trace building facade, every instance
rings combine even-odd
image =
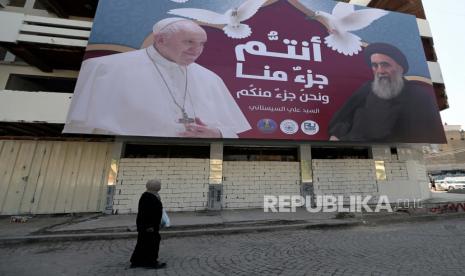
[[[447,140],[447,144],[425,146],[424,151],[428,171],[433,174],[438,175],[444,175],[448,173],[452,174],[459,173],[465,173],[465,132],[460,125],[444,125]]]
[[[37,214],[111,211],[116,214],[137,212],[137,202],[148,179],[159,178],[163,184],[161,194],[165,207],[170,211],[189,211],[213,209],[262,208],[264,195],[355,195],[388,196],[391,201],[428,199],[430,195],[423,146],[419,144],[376,144],[250,140],[237,140],[162,138],[145,138],[61,134],[91,27],[98,0],[59,1],[55,0],[28,0],[16,1],[0,0],[0,154],[0,214]],[[412,14],[416,16],[440,110],[447,108],[447,100],[439,66],[435,57],[431,34],[420,1],[351,0],[344,2]]]

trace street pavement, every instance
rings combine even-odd
[[[0,275],[8,276],[35,275],[204,275],[410,275],[465,275],[465,221],[462,217],[428,221],[406,221],[401,223],[360,225],[348,228],[333,228],[289,230],[254,233],[203,235],[192,237],[172,237],[161,240],[160,259],[167,262],[167,268],[162,270],[129,269],[129,258],[135,244],[135,239],[55,241],[47,242],[0,244]]]

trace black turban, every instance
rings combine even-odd
[[[390,57],[391,58],[397,62],[404,70],[404,74],[408,71],[409,67],[407,59],[403,53],[396,47],[392,45],[385,43],[373,43],[371,44],[365,48],[364,52],[367,63],[371,66],[371,56],[374,54],[383,54]]]

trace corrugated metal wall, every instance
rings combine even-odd
[[[41,214],[83,212],[94,212],[103,211],[105,207],[106,183],[108,173],[112,143],[94,142],[31,141],[20,141],[0,140],[0,215],[25,214]]]

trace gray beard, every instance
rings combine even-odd
[[[397,74],[391,79],[385,78],[381,78],[377,76],[376,75],[372,84],[372,90],[375,95],[382,99],[387,99],[385,100],[391,99],[399,95],[401,92],[404,86],[404,81],[402,77],[402,74]]]

